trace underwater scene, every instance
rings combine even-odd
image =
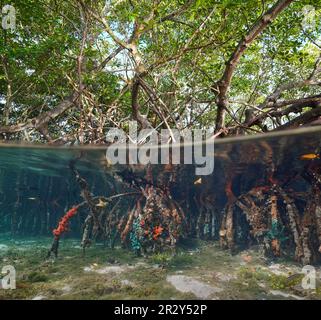
[[[197,176],[194,165],[112,165],[107,161],[105,148],[65,147],[55,148],[32,145],[1,144],[0,149],[0,271],[0,299],[195,299],[289,299],[300,300],[321,298],[320,272],[321,252],[321,129],[311,128],[294,131],[243,138],[226,138],[215,143],[214,170],[211,175]],[[312,269],[315,277],[307,279]]]

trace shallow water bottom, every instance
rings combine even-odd
[[[243,251],[235,255],[220,249],[216,243],[192,240],[180,246],[175,257],[169,253],[154,254],[148,257],[136,257],[131,251],[120,248],[110,249],[98,244],[88,249],[84,256],[78,240],[67,239],[61,242],[60,254],[57,259],[46,260],[45,258],[52,239],[46,238],[9,240],[0,238],[0,267],[7,265],[13,265],[16,269],[16,290],[8,290],[0,289],[0,299],[27,299],[31,300],[62,299],[161,299],[169,300],[184,299],[212,299],[216,300],[229,299],[294,299],[298,300],[307,299],[321,299],[321,286],[318,282],[316,290],[303,290],[301,284],[303,276],[301,272],[301,266],[285,260],[271,262],[263,258],[259,248]]]

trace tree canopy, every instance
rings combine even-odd
[[[181,130],[188,128],[211,128],[221,137],[242,134],[280,130],[321,123],[321,111],[319,87],[321,83],[321,32],[321,0],[247,0],[70,0],[66,1],[46,0],[16,0],[10,2],[16,12],[16,28],[10,29],[0,28],[0,137],[4,140],[20,140],[55,143],[83,143],[96,144],[105,142],[108,128],[115,127],[126,129],[130,120],[136,120],[142,128],[175,128]],[[5,5],[6,1],[0,1],[1,8]]]

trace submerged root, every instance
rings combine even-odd
[[[157,252],[169,249],[174,252],[179,238],[195,236],[207,240],[219,238],[221,247],[232,251],[236,248],[249,246],[253,243],[262,245],[267,256],[276,258],[288,253],[293,249],[296,260],[306,264],[318,262],[321,257],[321,195],[319,181],[314,174],[308,172],[304,177],[311,186],[312,197],[300,190],[296,192],[287,187],[288,179],[287,184],[281,183],[274,177],[275,169],[268,171],[266,179],[266,185],[256,186],[242,193],[242,190],[234,191],[232,183],[237,173],[233,174],[233,170],[228,174],[223,205],[218,202],[209,180],[203,179],[201,184],[209,184],[203,188],[191,188],[186,184],[182,190],[177,189],[180,177],[173,165],[158,173],[154,183],[151,167],[148,167],[146,172],[127,169],[119,173],[120,180],[127,188],[125,193],[120,193],[107,198],[94,196],[90,193],[89,183],[78,173],[73,162],[71,167],[80,188],[80,193],[85,202],[77,206],[77,210],[83,207],[87,210],[83,224],[81,245],[85,250],[97,237],[113,247],[117,237],[124,246],[132,248],[138,255]],[[55,239],[48,255],[53,254],[57,257],[59,244],[59,236]],[[112,201],[117,198],[121,199],[124,195],[135,196],[132,200],[120,205],[120,200],[116,203]],[[304,213],[301,217],[299,211],[304,206]],[[68,230],[62,224],[60,230]],[[128,188],[136,190],[128,193]],[[295,179],[300,174],[294,174]],[[180,171],[182,175],[187,174]],[[274,160],[269,156],[270,161]],[[241,194],[236,196],[236,192]]]
[[[129,215],[126,225],[121,234],[121,238],[123,243],[130,239],[132,248],[139,254],[149,252],[147,251],[158,252],[168,247],[174,250],[177,240],[181,233],[179,230],[182,222],[182,216],[180,210],[169,195],[149,185],[143,192],[144,198],[144,206],[142,207],[139,201]]]
[[[226,208],[223,214],[222,225],[221,224],[220,235],[220,243],[221,247],[227,249],[231,249],[231,251],[234,247],[234,239],[233,218],[233,212],[234,206],[233,204],[229,204]]]

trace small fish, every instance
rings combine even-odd
[[[98,264],[97,263],[93,263],[94,268],[95,267],[98,267]]]
[[[99,199],[99,203],[95,206],[98,207],[105,208],[106,207],[108,203],[104,201],[101,199]]]
[[[301,155],[300,159],[303,160],[309,160],[320,159],[320,156],[318,154],[310,153],[312,154],[307,154]]]
[[[113,166],[113,163],[106,155],[102,162],[106,168],[109,168]]]
[[[36,187],[32,187],[20,186],[22,187],[18,187],[17,190],[22,191],[36,191],[40,190]]]
[[[33,197],[29,197],[28,200],[32,200],[33,201],[37,200],[37,198]]]
[[[197,179],[194,183],[194,185],[198,185],[202,184],[202,178]]]
[[[296,281],[299,279],[300,281],[303,277],[303,274],[301,273],[294,273],[296,274],[288,275],[290,276],[285,279],[286,283],[290,284],[291,282]]]

